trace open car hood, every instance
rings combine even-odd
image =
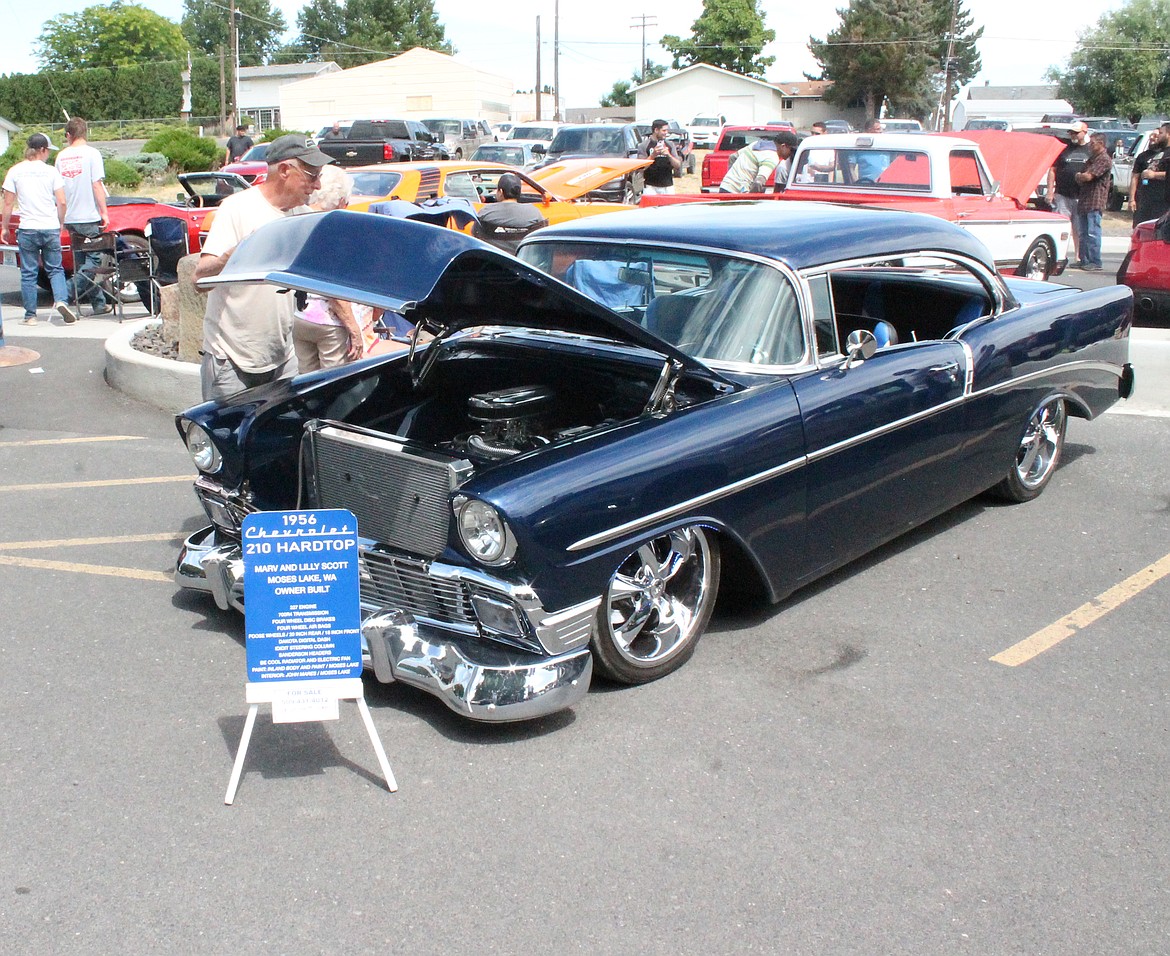
[[[559,199],[568,200],[579,198],[609,182],[633,171],[651,165],[652,159],[637,159],[594,157],[595,158],[564,159],[533,170],[527,175]]]
[[[200,283],[205,286],[243,282],[259,282],[380,307],[407,315],[411,322],[426,321],[429,330],[445,336],[464,329],[482,326],[502,326],[574,333],[604,338],[649,349],[714,378],[721,378],[701,363],[572,288],[509,255],[456,230],[404,219],[340,210],[326,213],[292,216],[264,226],[240,243],[221,273]]]
[[[1055,160],[1064,149],[1065,143],[1052,136],[996,130],[972,130],[951,134],[974,142],[979,146],[994,179],[1000,183],[1001,193],[1024,207]]]

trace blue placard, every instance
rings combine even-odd
[[[304,511],[261,512],[248,515],[243,522],[243,547],[247,668],[249,682],[333,679],[361,676],[359,579],[356,517],[346,509]]]

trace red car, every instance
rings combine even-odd
[[[1170,215],[1159,219],[1139,223],[1132,232],[1130,247],[1117,274],[1117,282],[1131,288],[1135,301],[1135,321],[1141,325],[1166,327],[1170,325]]]
[[[701,170],[701,192],[716,192],[728,169],[734,155],[738,150],[763,138],[772,138],[781,133],[793,133],[793,125],[788,122],[780,122],[756,125],[728,125],[723,127],[719,140],[714,148],[703,159]],[[768,177],[766,186],[770,190],[774,183],[774,174]]]
[[[251,185],[239,175],[220,172],[182,173],[178,179],[184,191],[178,194],[175,201],[169,203],[141,197],[110,196],[107,201],[111,232],[116,232],[132,247],[145,249],[147,245],[145,234],[147,222],[155,217],[178,217],[187,221],[188,250],[193,253],[200,249],[200,229],[207,214],[227,196],[247,188]],[[61,234],[63,266],[68,277],[73,272],[73,260],[68,233],[63,229]],[[19,266],[18,250],[15,245],[0,246],[3,266]],[[138,298],[136,289],[131,285],[117,292],[122,301],[132,301]],[[19,213],[12,215],[12,230],[19,228]],[[48,278],[42,275],[40,283],[47,290]]]

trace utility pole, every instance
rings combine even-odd
[[[242,115],[240,111],[239,96],[239,13],[236,8],[235,0],[230,0],[230,17],[233,71],[233,110],[234,118],[233,127],[241,122]]]
[[[646,75],[648,67],[646,52],[646,30],[647,26],[657,26],[656,18],[643,14],[632,17],[635,22],[630,29],[641,29],[642,33],[642,49],[640,79],[640,84],[644,84],[646,80]]]
[[[952,122],[950,104],[952,97],[953,79],[957,72],[956,65],[956,59],[954,55],[956,26],[959,0],[952,0],[952,8],[947,50],[944,65],[945,77],[943,99],[940,108],[942,123],[942,130],[949,132],[952,128]]]
[[[225,52],[223,45],[219,43],[218,47],[219,67],[219,80],[221,129],[225,135],[233,135],[227,132],[228,122],[227,116],[226,89]]]
[[[562,119],[561,110],[561,91],[559,83],[559,0],[555,0],[554,7],[554,113],[553,120],[559,123]]]
[[[541,106],[541,59],[540,36],[540,16],[536,15],[536,67],[535,74],[536,78],[535,97],[535,118],[538,122],[542,117]]]

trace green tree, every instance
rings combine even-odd
[[[284,14],[267,0],[235,0],[239,23],[238,34],[240,65],[253,66],[268,63],[280,46],[280,39],[287,29]],[[223,0],[184,0],[184,13],[181,25],[183,34],[194,50],[210,55],[217,55],[220,48],[230,55],[231,43],[229,16]]]
[[[299,34],[296,41],[280,51],[281,59],[298,56],[307,59],[332,60],[347,68],[383,59],[418,46],[451,55],[456,51],[445,36],[445,28],[439,20],[432,0],[311,0],[298,12],[297,23]]]
[[[635,105],[635,98],[633,88],[660,78],[665,75],[667,69],[666,65],[655,64],[648,61],[646,66],[644,81],[640,71],[635,71],[630,80],[616,81],[611,91],[600,99],[599,104],[602,108],[619,107],[631,107]]]
[[[692,25],[692,35],[685,39],[672,34],[662,37],[659,44],[673,55],[672,67],[676,69],[700,63],[712,65],[743,75],[763,78],[765,69],[775,62],[775,57],[760,57],[763,47],[776,39],[776,31],[764,27],[764,15],[756,0],[704,0],[702,13]]]
[[[1081,35],[1065,69],[1052,68],[1048,77],[1058,83],[1060,95],[1074,104],[1080,112],[1091,115],[1123,115],[1135,121],[1143,115],[1170,110],[1170,68],[1166,52],[1170,45],[1170,0],[1132,0],[1128,4],[1099,18],[1095,26]]]
[[[179,60],[185,58],[188,46],[177,24],[140,5],[116,0],[107,6],[91,6],[77,13],[62,14],[45,22],[36,45],[36,52],[42,70],[70,70],[100,67],[115,67],[150,61]]]
[[[868,115],[879,115],[884,104],[891,111],[923,116],[934,106],[944,83],[948,48],[953,82],[966,82],[980,70],[981,62],[976,45],[983,32],[982,27],[973,31],[971,18],[961,5],[948,0],[854,0],[848,8],[837,10],[842,22],[822,40],[810,36],[809,48],[821,67],[823,79],[833,81],[824,98],[839,107],[864,106]],[[954,42],[950,42],[953,16]]]

